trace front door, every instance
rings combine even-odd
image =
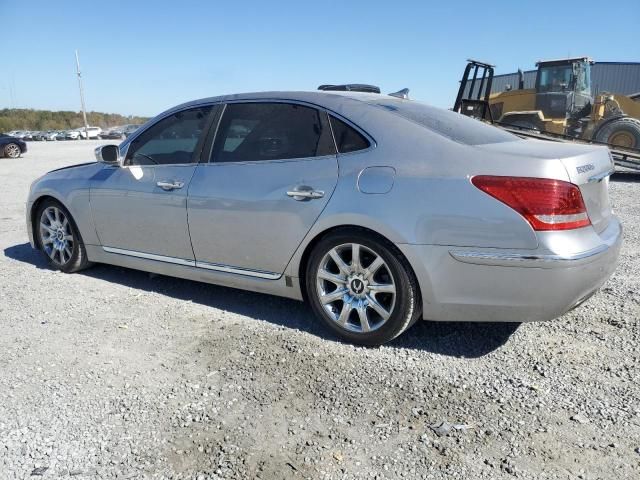
[[[188,187],[196,167],[204,134],[212,107],[206,106],[177,112],[152,125],[133,140],[121,167],[107,167],[92,179],[90,198],[92,212],[97,232],[103,248],[109,252],[187,264],[193,263],[194,258],[189,237],[186,208]]]
[[[256,102],[256,103],[229,103],[223,113],[209,163],[202,163],[197,168],[189,188],[188,210],[189,226],[197,266],[267,278],[278,278],[284,271],[291,257],[326,205],[337,183],[338,171],[335,149],[326,113],[311,107],[288,103]]]

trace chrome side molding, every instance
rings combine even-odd
[[[121,255],[174,264],[216,271],[221,272],[272,280],[277,280],[283,275],[278,273],[255,270],[248,269],[219,264],[216,264],[160,255],[122,249],[114,247],[102,246],[104,252]]]
[[[195,261],[195,267],[206,269],[229,273],[273,280],[279,279],[282,275],[277,273],[254,270],[228,266],[228,265],[217,264]]]
[[[500,252],[452,250],[449,253],[454,259],[464,263],[493,266],[518,267],[551,268],[559,266],[567,266],[575,263],[588,262],[594,257],[608,250],[610,246],[605,243],[597,247],[587,251],[571,255],[543,254],[510,253]]]
[[[128,256],[158,261],[162,262],[175,264],[194,267],[196,262],[193,260],[184,259],[159,255],[142,252],[128,250],[112,247],[104,246],[102,247],[105,252]]]

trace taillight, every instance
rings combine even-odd
[[[476,187],[512,208],[522,215],[536,231],[557,230],[564,230],[580,228],[591,224],[580,190],[576,185],[565,181],[550,179],[523,177],[493,176],[474,176],[471,180]]]

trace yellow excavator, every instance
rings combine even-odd
[[[468,60],[453,110],[463,114],[490,121],[510,130],[541,137],[553,137],[559,140],[577,140],[608,144],[612,150],[629,152],[630,158],[636,158],[640,151],[640,99],[638,95],[630,96],[606,92],[602,92],[592,95],[590,71],[593,61],[587,57],[541,61],[537,63],[535,88],[525,90],[523,75],[520,71],[517,88],[507,87],[505,91],[491,93],[494,65],[474,60]]]

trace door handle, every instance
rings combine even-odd
[[[178,181],[168,182],[170,181],[158,181],[156,185],[166,191],[170,191],[175,189],[179,189],[183,187],[184,186],[184,182]]]
[[[285,192],[286,194],[294,199],[299,201],[311,199],[318,199],[324,197],[325,191],[315,190],[309,187],[300,187],[300,189]]]

